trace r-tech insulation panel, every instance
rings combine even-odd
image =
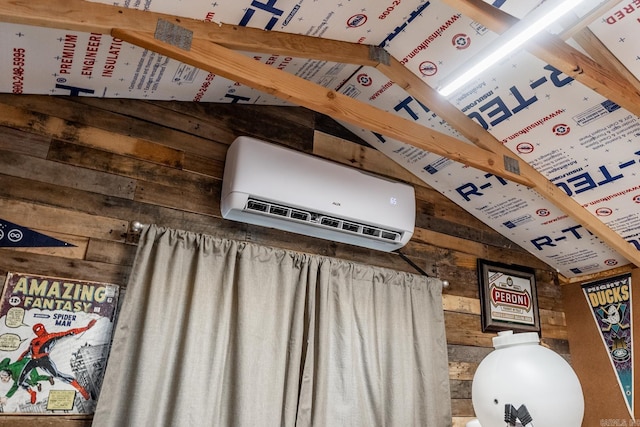
[[[528,164],[608,228],[640,252],[640,123],[636,114],[620,106],[616,96],[605,97],[527,50],[518,50],[446,99],[477,126],[478,131],[487,131],[513,153],[513,157]],[[104,2],[114,8],[131,8],[220,23],[377,46],[434,89],[457,69],[500,37],[479,17],[467,15],[454,7],[461,1],[375,0],[362,1],[232,0],[178,2],[163,0]],[[7,60],[1,61],[0,91],[10,93],[65,95],[218,103],[289,104],[279,98],[107,35],[6,22],[1,23],[0,55]],[[344,123],[347,128],[490,226],[570,278],[608,270],[638,261],[622,255],[567,211],[574,209],[545,198],[536,190],[351,123]],[[257,61],[312,82],[421,125],[471,144],[459,131],[375,67],[281,54],[242,52]],[[588,27],[600,52],[626,68],[630,80],[640,76],[640,44],[635,36],[640,20],[639,2],[623,1],[589,19]],[[506,0],[485,2],[517,18],[525,18],[539,0]],[[571,37],[566,42],[580,52],[594,54]],[[577,9],[578,21],[588,18],[589,5]],[[608,70],[614,69],[599,57],[596,62]],[[633,84],[628,84],[630,95],[634,96]],[[614,75],[625,85],[629,81]]]

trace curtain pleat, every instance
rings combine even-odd
[[[93,425],[97,427],[152,426],[443,426],[451,424],[447,358],[440,281],[394,271],[187,232],[151,226],[143,231],[118,322]]]

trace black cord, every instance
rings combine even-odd
[[[426,277],[430,277],[427,273],[412,261],[405,255],[401,252],[400,251],[396,251],[396,252],[401,258],[415,269],[421,274]]]

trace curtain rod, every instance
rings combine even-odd
[[[409,264],[421,274],[427,277],[431,277],[422,269],[401,252],[399,251],[395,251],[403,260]],[[136,220],[131,223],[130,227],[131,231],[136,232],[140,232],[146,225]],[[449,287],[449,282],[446,280],[441,280],[443,288]]]

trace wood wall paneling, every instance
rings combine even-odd
[[[625,399],[610,357],[610,351],[605,345],[594,318],[592,307],[588,302],[580,285],[565,285],[562,289],[566,305],[566,314],[572,352],[572,364],[579,378],[585,398],[585,413],[583,425],[590,426],[605,425],[606,423],[631,426],[639,424],[637,410],[640,399],[637,391],[640,384],[637,372],[633,376],[633,398],[632,407],[636,407],[634,419],[627,409]],[[640,281],[640,269],[636,268],[631,273],[631,304],[632,320],[633,331],[637,331],[640,326],[640,318],[637,314],[640,307],[638,300],[633,294],[637,292]],[[635,355],[640,349],[637,339],[632,339],[631,353]],[[632,361],[637,367],[637,359],[634,355]]]
[[[400,251],[425,272],[451,282],[443,294],[452,398],[453,426],[462,426],[473,417],[471,382],[477,365],[492,349],[492,334],[481,333],[476,266],[478,258],[525,265],[536,269],[543,343],[568,358],[567,328],[558,276],[545,264],[494,231],[331,120],[303,108],[229,105],[17,95],[1,94],[0,99],[0,217],[74,244],[75,248],[0,249],[0,272],[17,271],[111,282],[126,286],[136,248],[128,228],[133,220],[329,256],[415,273],[419,273],[400,256],[221,219],[219,202],[226,149],[235,137],[246,134],[414,185],[417,199],[417,218],[414,238]],[[0,417],[0,425],[86,426],[91,417]]]

